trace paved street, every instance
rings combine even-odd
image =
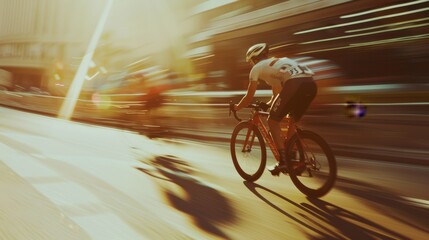
[[[363,159],[341,157],[337,159],[339,164],[339,179],[334,189],[326,196],[319,200],[308,199],[294,187],[287,176],[276,178],[266,173],[255,183],[244,182],[235,171],[231,162],[227,143],[202,143],[197,140],[175,138],[151,139],[133,132],[66,121],[4,108],[0,108],[0,188],[3,193],[0,199],[0,239],[333,239],[427,239],[429,228],[427,224],[429,195],[425,191],[428,182],[429,168],[396,163],[368,161]],[[274,162],[270,156],[269,164]]]

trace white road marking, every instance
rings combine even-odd
[[[83,187],[75,183],[71,182],[61,182],[59,183],[51,183],[33,184],[34,187],[41,193],[48,198],[57,205],[61,207],[62,206],[71,206],[89,204],[102,204],[95,195],[90,192]]]
[[[130,227],[122,220],[117,216],[108,212],[100,214],[100,210],[95,213],[89,213],[87,211],[85,216],[77,216],[68,209],[75,209],[84,206],[92,205],[99,206],[107,211],[107,207],[103,208],[103,203],[92,193],[82,186],[74,182],[66,180],[48,167],[38,161],[43,158],[38,154],[24,154],[0,142],[0,161],[2,161],[7,165],[17,174],[28,181],[40,193],[56,205],[66,216],[83,229],[95,240],[102,239],[122,240],[125,239],[146,239],[141,235]],[[52,179],[52,182],[38,182],[37,179]],[[68,228],[76,228],[72,225],[69,225]]]
[[[33,157],[19,153],[7,146],[0,142],[0,153],[1,151],[0,160],[2,161],[7,165],[14,171],[24,178],[39,178],[44,177],[55,178],[61,178],[58,174],[37,161],[34,161]]]

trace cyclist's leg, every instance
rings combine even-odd
[[[271,108],[269,117],[268,122],[272,137],[278,148],[280,157],[279,162],[275,165],[268,168],[272,175],[279,175],[280,172],[287,172],[286,159],[286,154],[285,149],[284,140],[281,136],[281,132],[280,123],[283,118],[289,113],[292,108],[291,101],[295,97],[295,93],[299,87],[300,82],[296,80],[289,80],[283,87],[281,92],[275,99]]]
[[[308,78],[309,80],[304,81],[299,87],[299,88],[296,93],[296,98],[292,99],[291,101],[293,106],[290,111],[291,114],[294,121],[296,122],[300,121],[300,120],[314,99],[317,93],[317,86],[314,81],[310,78]]]
[[[297,79],[289,79],[284,85],[280,94],[276,98],[270,111],[268,122],[272,136],[279,150],[281,156],[285,157],[284,148],[284,141],[281,136],[280,122],[289,112],[292,116],[292,121],[290,121],[287,139],[290,139],[295,132],[295,125],[294,123],[299,121],[304,113],[307,109],[317,93],[317,87],[312,78],[301,78]]]
[[[289,128],[288,126],[287,140],[292,138],[296,131],[296,122],[300,121],[300,120],[308,108],[315,97],[317,93],[317,86],[311,78],[306,78],[308,79],[303,79],[303,81],[300,85],[294,96],[290,101],[290,103],[292,106],[290,111]],[[289,154],[296,157],[296,148],[295,151]]]
[[[290,117],[288,126],[287,139],[291,139],[291,138],[295,132],[296,131],[296,127],[294,118],[292,117]]]
[[[281,136],[281,132],[280,123],[285,116],[290,112],[293,106],[289,103],[294,96],[299,87],[300,82],[295,80],[296,79],[291,79],[284,84],[282,90],[273,102],[268,119],[268,124],[274,141],[279,151],[284,149],[284,140]]]

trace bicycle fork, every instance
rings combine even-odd
[[[255,136],[256,134],[254,130],[253,132],[253,128],[251,124],[248,129],[248,131],[246,135],[245,142],[244,142],[242,151],[243,153],[247,152],[251,152],[252,147],[254,142]],[[253,136],[250,136],[251,135]]]

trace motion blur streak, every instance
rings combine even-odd
[[[387,7],[380,8],[362,12],[348,15],[341,16],[340,18],[349,18],[356,17],[364,15],[388,10],[392,9],[397,8],[408,6],[418,4],[426,2],[428,2],[428,0],[418,0],[416,1],[405,3],[394,5]]]
[[[373,27],[358,29],[351,30],[347,30],[346,33],[350,33],[357,32],[365,31],[382,28],[393,26],[404,25],[409,23],[413,23],[418,22],[429,20],[429,18],[422,18],[420,19],[415,19],[413,20],[400,22],[388,24],[382,25],[377,26]]]
[[[33,1],[0,0],[0,159],[0,239],[64,240],[111,239],[129,240],[158,239],[428,239],[429,184],[429,147],[428,134],[429,110],[429,1],[403,0],[263,0],[91,0]],[[314,80],[318,87],[317,95],[298,125],[318,134],[326,140],[336,156],[338,167],[338,179],[332,191],[321,199],[310,199],[297,190],[286,174],[274,179],[266,170],[257,182],[243,181],[231,162],[230,140],[237,121],[230,114],[229,103],[237,103],[246,93],[252,67],[244,60],[249,46],[262,42],[269,44],[269,57],[288,57],[315,72]],[[271,98],[272,88],[260,81],[253,100],[266,102]],[[241,119],[248,120],[252,113],[246,107],[237,113]],[[276,163],[272,153],[267,151],[267,166]]]
[[[106,22],[111,8],[114,0],[108,0],[95,30],[92,37],[85,54],[73,80],[64,102],[61,108],[58,117],[65,119],[70,119],[73,113],[78,98],[85,80],[85,77],[87,73],[92,60],[92,58],[103,30],[105,23]]]
[[[300,31],[293,34],[297,34],[296,35],[308,33],[324,30],[336,28],[349,26],[359,24],[371,22],[380,20],[388,18],[392,18],[397,17],[408,15],[422,12],[427,11],[429,10],[429,8],[421,8],[423,9],[414,10],[400,13],[396,14],[392,14],[373,18],[358,21],[341,24],[334,25],[325,27],[312,29],[303,31]]]
[[[338,50],[344,49],[355,48],[364,46],[368,46],[375,45],[391,43],[409,41],[424,39],[429,38],[429,34],[424,34],[420,35],[416,35],[397,38],[387,39],[375,41],[358,43],[353,43],[347,46],[331,48],[321,49],[311,51],[301,52],[297,54],[299,55],[304,55],[312,53],[322,52]],[[340,37],[343,38],[348,38],[346,37]]]
[[[315,43],[331,41],[349,38],[365,36],[376,34],[385,33],[385,32],[398,31],[413,28],[415,28],[427,26],[429,25],[429,23],[422,23],[424,24],[419,24],[407,26],[399,27],[386,30],[383,30],[366,33],[349,35],[345,36],[338,37],[334,38],[323,39],[312,41],[304,42],[300,44],[311,44]]]

